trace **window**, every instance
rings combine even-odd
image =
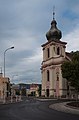
[[[57,51],[57,55],[60,55],[60,48],[58,46]]]
[[[53,47],[54,51],[55,53],[55,47]]]
[[[57,74],[57,81],[59,81],[59,76]]]
[[[50,77],[49,70],[47,70],[47,81],[49,81]]]
[[[49,59],[50,55],[50,50],[51,49],[47,48],[47,56]]]
[[[53,48],[53,54],[56,54],[55,45]]]

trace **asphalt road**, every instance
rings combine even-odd
[[[60,101],[55,100],[49,101],[40,101],[33,99],[27,99],[27,100],[17,103],[2,105],[0,105],[0,120],[66,120],[64,119],[69,120],[79,120],[79,115],[70,114],[62,112],[57,111],[49,108],[49,105]]]

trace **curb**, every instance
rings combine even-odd
[[[4,102],[6,103],[0,102],[0,105],[4,105],[17,103],[24,101],[22,99],[21,101],[17,101],[16,103],[16,101],[12,102]]]
[[[62,103],[58,103],[50,105],[49,108],[59,111],[68,113],[75,114],[79,115],[79,109],[74,108],[67,105],[66,104],[70,102],[64,102]]]

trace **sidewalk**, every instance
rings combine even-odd
[[[11,99],[11,98],[5,100],[5,103],[2,98],[1,100],[0,98],[0,104],[9,104],[18,102],[22,101],[21,97],[17,97],[14,99],[15,98]]]
[[[70,103],[68,102],[64,102],[62,103],[58,103],[50,105],[49,108],[51,108],[55,110],[64,112],[74,114],[78,114],[79,116],[79,109],[77,109],[73,107],[71,107],[65,104]]]

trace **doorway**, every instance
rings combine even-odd
[[[49,89],[46,89],[46,96],[49,97]]]

